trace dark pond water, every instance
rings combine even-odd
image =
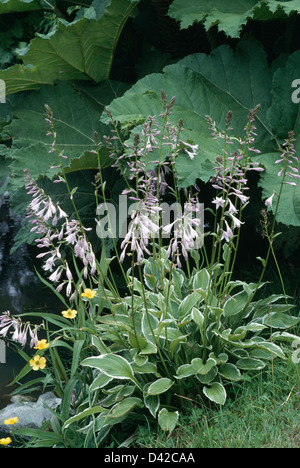
[[[13,214],[10,208],[8,196],[5,193],[0,199],[0,315],[8,309],[12,315],[21,314],[25,312],[52,311],[58,306],[56,298],[40,281],[37,277],[34,271],[35,258],[33,248],[24,245],[10,255],[10,251],[14,243],[14,238],[21,226],[22,222],[22,218]],[[12,388],[6,386],[13,378],[24,366],[25,362],[12,348],[6,347],[6,363],[0,363],[0,409],[9,403],[9,393]]]

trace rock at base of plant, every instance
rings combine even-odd
[[[31,397],[28,398],[20,395],[11,398],[12,403],[8,405],[0,411],[0,430],[6,432],[10,431],[11,427],[4,424],[4,421],[10,418],[18,417],[19,422],[14,427],[15,429],[32,428],[41,428],[46,421],[50,420],[52,415],[50,411],[47,407],[54,409],[61,403],[61,399],[57,398],[52,392],[47,392],[39,397],[37,401],[32,401]]]

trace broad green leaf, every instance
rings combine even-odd
[[[203,392],[206,396],[208,398],[212,401],[218,404],[223,405],[225,404],[227,396],[226,393],[225,389],[221,383],[215,382],[209,387],[205,387],[203,388]]]
[[[244,341],[232,339],[231,329],[224,330],[223,332],[219,332],[218,330],[214,329],[213,333],[218,336],[226,342],[230,344],[230,345],[239,349],[239,348],[243,349],[244,348],[249,348],[253,347],[254,344],[255,346],[255,341],[251,341],[251,340]],[[233,334],[233,338],[235,338],[234,336]],[[230,351],[234,352],[233,350]]]
[[[150,395],[158,395],[164,393],[169,390],[174,383],[170,379],[166,378],[161,378],[150,384],[147,391],[147,393]]]
[[[132,368],[135,373],[146,374],[156,374],[157,372],[157,368],[155,364],[150,362],[145,362],[144,364],[140,365],[133,363],[131,364]]]
[[[92,392],[104,387],[110,383],[112,379],[112,378],[104,374],[101,374],[95,378],[89,388],[90,392]]]
[[[267,116],[275,134],[280,138],[287,138],[289,131],[294,130],[297,138],[300,134],[299,103],[293,101],[293,94],[295,93],[298,98],[297,87],[299,90],[299,84],[295,89],[293,86],[294,81],[300,79],[300,51],[298,50],[295,52],[290,54],[282,64],[275,69],[273,76],[273,86],[271,91],[272,99],[272,104],[267,112]],[[275,168],[279,168],[278,164]]]
[[[288,56],[281,66],[276,67],[273,77],[273,85],[271,93],[272,97],[272,103],[267,113],[269,125],[280,142],[284,139],[288,137],[288,132],[294,130],[296,140],[295,147],[298,152],[300,148],[300,130],[299,107],[299,85],[297,85],[300,75],[300,51],[298,50]],[[300,226],[300,185],[298,179],[292,179],[287,177],[285,181],[292,182],[296,182],[296,186],[284,185],[277,217],[277,221],[287,225]],[[260,159],[266,170],[260,181],[260,185],[263,189],[262,195],[264,199],[269,198],[275,190],[279,194],[282,177],[277,176],[283,165],[274,163],[280,159],[281,151],[262,155]],[[272,210],[274,214],[277,204],[277,197],[274,196]],[[296,88],[293,86],[296,81]],[[289,4],[294,2],[286,2]]]
[[[209,284],[210,278],[208,271],[204,268],[196,273],[193,279],[193,289],[197,289],[200,288],[206,290]]]
[[[132,347],[138,350],[140,350],[146,347],[147,341],[145,337],[136,333],[129,331],[129,336],[128,334],[129,340],[129,342]]]
[[[292,182],[296,182],[296,186],[292,186],[288,184],[284,184],[279,204],[279,208],[277,214],[277,221],[289,226],[300,226],[300,182],[296,179],[291,179],[287,177],[285,181]],[[265,172],[263,173],[259,182],[259,186],[262,187],[262,198],[265,200],[271,196],[275,192],[279,193],[280,191],[282,181],[282,177],[278,177],[278,174],[283,166],[282,164],[275,164],[275,161],[280,160],[281,153],[277,152],[264,154],[260,157],[261,165],[265,168]],[[273,199],[272,208],[273,214],[277,206],[278,197],[276,195]],[[300,127],[299,129],[299,133],[297,133],[298,141],[297,145],[299,146],[300,138]],[[281,116],[278,116],[278,121],[281,122]],[[291,109],[293,104],[289,105]],[[289,118],[286,115],[286,120]],[[293,126],[289,128],[292,130]],[[298,111],[298,106],[296,106]]]
[[[150,115],[159,115],[161,111],[161,90],[165,89],[169,97],[175,96],[176,100],[173,108],[172,120],[176,123],[179,119],[183,119],[185,130],[182,134],[182,139],[191,141],[199,145],[201,151],[194,160],[190,160],[186,154],[180,154],[176,161],[176,169],[181,185],[185,187],[192,185],[198,177],[205,182],[209,180],[216,157],[221,152],[220,141],[213,141],[205,119],[206,114],[211,116],[218,129],[224,129],[225,117],[230,109],[233,113],[232,125],[236,136],[243,137],[249,111],[260,103],[261,107],[256,123],[258,136],[255,144],[264,152],[276,149],[273,139],[272,130],[268,126],[266,114],[271,104],[271,73],[265,53],[261,45],[253,39],[244,38],[237,47],[235,53],[227,46],[221,46],[213,51],[209,56],[204,54],[196,54],[188,56],[173,65],[167,66],[161,74],[152,74],[140,80],[120,98],[113,101],[109,107],[115,119],[119,121],[123,129],[134,128],[138,123],[142,123]],[[107,122],[107,116],[103,114],[102,120]]]
[[[276,332],[272,334],[272,339],[275,341],[294,342],[292,341],[299,340],[299,336],[285,332]]]
[[[0,14],[13,13],[24,12],[43,9],[41,4],[45,0],[39,1],[41,0],[1,0],[0,7]],[[53,1],[53,0],[49,0],[50,6]]]
[[[299,51],[276,63],[275,67],[270,67],[261,44],[246,36],[240,41],[234,53],[228,46],[220,46],[209,55],[195,54],[186,57],[175,64],[165,67],[163,73],[153,74],[140,80],[120,98],[113,101],[110,107],[114,117],[119,120],[124,130],[132,129],[139,123],[144,122],[148,115],[159,115],[161,111],[160,94],[162,89],[167,91],[169,97],[176,96],[172,118],[175,122],[183,118],[185,129],[181,137],[199,145],[201,152],[193,161],[181,153],[176,159],[176,169],[181,187],[191,186],[198,178],[206,182],[210,179],[216,155],[220,153],[219,141],[211,142],[211,134],[207,131],[206,114],[210,115],[219,130],[224,129],[224,120],[229,109],[233,112],[232,126],[234,130],[234,135],[243,138],[245,125],[249,111],[260,103],[261,107],[256,120],[257,134],[255,146],[262,154],[253,156],[265,168],[259,183],[263,189],[262,199],[268,199],[275,189],[279,193],[281,180],[276,176],[281,168],[274,164],[281,154],[279,144],[282,138],[287,138],[288,131],[294,130],[297,138],[296,149],[300,148],[300,122],[298,109],[299,105],[292,101],[293,92],[300,92],[292,87],[293,80],[299,80],[300,72]],[[287,225],[300,226],[300,183],[296,188],[285,184],[276,220]],[[269,1],[268,6],[272,14],[279,6],[279,13],[284,11],[288,14],[298,7],[296,1],[278,2]],[[178,2],[178,7],[186,8],[187,3]],[[197,8],[206,8],[202,1],[201,5],[196,3]],[[254,6],[257,2],[244,0]],[[273,205],[273,213],[276,207],[276,196]],[[107,122],[107,117],[103,114],[102,120]],[[222,2],[222,6],[226,8],[227,2]],[[266,1],[260,5],[263,10]],[[195,2],[189,2],[193,7]]]
[[[201,331],[203,330],[204,319],[204,315],[199,310],[194,307],[193,307],[191,316],[192,316],[193,321],[196,323]]]
[[[207,373],[197,373],[196,375],[197,381],[198,379],[201,383],[206,385],[211,383],[214,382],[218,374],[218,370],[217,366],[213,366]]]
[[[184,364],[177,369],[177,374],[175,377],[178,379],[184,379],[191,376],[195,375],[197,372],[195,368],[190,364]]]
[[[55,128],[57,135],[57,149],[69,158],[63,162],[67,172],[74,162],[73,170],[97,168],[97,158],[89,152],[95,149],[94,136],[95,131],[99,133],[99,138],[107,132],[107,127],[99,123],[99,114],[103,111],[104,105],[109,103],[114,96],[114,82],[101,84],[97,88],[97,93],[89,94],[89,86],[76,91],[70,84],[62,83],[55,87],[47,86],[42,88],[39,93],[29,93],[18,105],[13,112],[15,117],[10,125],[5,128],[5,133],[13,140],[13,144],[7,156],[13,160],[9,168],[14,175],[13,186],[24,186],[24,169],[28,168],[34,180],[43,176],[52,178],[59,173],[59,169],[54,170],[49,167],[58,165],[57,155],[53,153],[49,154],[51,148],[52,140],[47,134],[49,128],[45,121],[45,104],[49,105],[53,112],[55,120]],[[107,149],[101,152],[101,162],[103,168],[110,166]],[[77,159],[85,156],[84,162],[80,164]],[[76,107],[76,114],[73,112]]]
[[[75,20],[71,24],[59,19],[55,30],[46,35],[39,34],[31,41],[26,54],[22,55],[23,64],[10,67],[4,71],[0,70],[0,78],[6,82],[6,94],[27,90],[39,89],[44,84],[53,84],[57,80],[91,80],[98,83],[109,78],[112,63],[116,46],[123,28],[126,22],[139,0],[112,0],[99,20],[84,18]]]
[[[193,292],[184,298],[179,307],[179,312],[181,317],[183,317],[187,315],[192,309],[202,298],[201,294],[198,293],[200,292]]]
[[[216,365],[216,361],[213,359],[209,358],[205,364],[203,363],[202,359],[198,358],[194,358],[191,362],[192,367],[194,368],[197,373],[202,375],[206,374]]]
[[[236,381],[240,380],[241,376],[241,374],[238,368],[234,365],[230,363],[226,363],[226,364],[221,365],[219,369],[219,374],[223,377],[229,380]]]
[[[134,397],[128,397],[130,398],[126,398],[119,403],[116,404],[107,415],[107,418],[118,418],[122,417],[132,411],[136,407],[140,408],[143,406],[143,402],[141,399]]]
[[[166,408],[162,408],[159,413],[158,416],[158,422],[163,431],[170,432],[172,432],[175,428],[177,424],[179,418],[179,414],[178,411],[174,412],[169,412]]]
[[[221,353],[216,357],[217,356],[213,353],[210,353],[209,358],[213,359],[215,360],[217,365],[219,365],[227,363],[228,359],[228,355],[225,353]]]
[[[156,418],[157,412],[160,406],[160,399],[158,395],[148,396],[150,395],[145,395],[144,398],[144,404],[154,418]]]
[[[257,348],[255,349],[259,349],[268,351],[269,355],[269,359],[271,357],[279,357],[283,359],[286,359],[286,357],[281,347],[271,342],[263,341],[258,343],[257,344]],[[250,350],[250,355],[254,356],[253,355],[253,349],[252,353]]]
[[[203,22],[206,30],[217,24],[220,31],[224,31],[226,35],[235,38],[239,38],[243,26],[250,20],[261,20],[280,19],[294,12],[300,12],[300,6],[298,0],[287,1],[263,0],[265,1],[251,0],[206,0],[204,3],[196,0],[186,0],[183,2],[180,0],[174,0],[169,9],[168,15],[180,22],[181,28],[187,28],[195,22]]]
[[[237,361],[236,365],[239,369],[246,370],[260,370],[264,368],[266,364],[262,361],[258,359],[252,358],[248,357],[250,358],[242,358]]]
[[[273,328],[285,329],[290,328],[292,327],[300,322],[300,318],[282,313],[280,312],[273,312],[263,318],[263,323],[266,325]]]
[[[246,305],[248,303],[249,297],[246,291],[241,291],[241,292],[235,295],[230,297],[226,302],[224,306],[224,313],[225,317],[230,317],[235,315],[242,311],[243,309]]]
[[[102,355],[88,358],[84,359],[81,364],[84,366],[95,368],[99,370],[106,375],[113,378],[118,379],[125,379],[134,380],[134,373],[131,366],[127,360],[120,356],[115,354],[105,354],[107,355]]]

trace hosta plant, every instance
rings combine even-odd
[[[32,223],[46,277],[41,280],[52,288],[63,303],[62,315],[34,314],[43,317],[48,340],[46,345],[37,339],[37,334],[7,313],[1,317],[1,335],[24,344],[28,330],[37,351],[16,380],[37,368],[46,376],[38,381],[53,387],[62,400],[61,408],[54,413],[51,427],[55,435],[52,439],[45,430],[35,434],[38,446],[43,444],[100,446],[113,427],[128,418],[144,421],[144,416],[157,421],[163,430],[171,431],[175,428],[181,411],[188,403],[203,405],[209,401],[224,406],[232,382],[243,380],[248,373],[259,371],[275,358],[288,359],[290,352],[288,344],[296,339],[294,328],[299,319],[291,314],[292,307],[285,292],[257,299],[257,291],[264,286],[263,278],[269,256],[276,258],[272,245],[275,235],[275,222],[269,226],[267,208],[274,205],[275,214],[287,184],[295,184],[298,178],[292,132],[286,142],[279,161],[280,192],[270,193],[263,215],[264,235],[268,238],[270,246],[265,259],[261,258],[262,274],[259,282],[251,283],[234,279],[233,273],[238,251],[244,210],[250,199],[247,176],[250,171],[263,171],[263,167],[250,158],[255,154],[255,121],[259,106],[250,111],[242,139],[232,136],[232,112],[227,113],[224,131],[219,132],[211,117],[206,117],[208,127],[216,144],[216,158],[208,184],[215,192],[210,206],[202,207],[199,185],[181,188],[177,175],[177,159],[196,160],[201,149],[186,138],[183,120],[172,122],[171,117],[175,99],[168,100],[163,91],[161,97],[163,110],[159,116],[148,117],[137,133],[124,141],[109,109],[106,113],[112,127],[112,135],[99,142],[95,132],[92,155],[98,157],[98,170],[93,181],[97,211],[95,229],[102,242],[102,252],[98,254],[76,208],[77,188],[70,187],[62,163],[69,156],[57,146],[55,115],[46,105],[50,155],[56,155],[55,182],[66,185],[76,218],[71,220],[59,202],[54,202],[25,170],[26,188],[32,199],[27,211],[28,220]],[[114,211],[107,200],[106,186],[100,155],[104,145],[109,154],[114,170],[125,179],[123,195],[130,206],[128,227],[125,234],[121,225],[116,232]],[[203,213],[209,214],[210,223],[204,224]]]

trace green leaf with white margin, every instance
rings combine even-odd
[[[227,396],[226,391],[223,385],[217,382],[215,382],[209,387],[205,387],[203,388],[203,392],[209,400],[210,400],[218,404],[223,405],[225,404]]]
[[[177,411],[173,412],[169,412],[166,408],[162,408],[159,413],[158,416],[158,422],[163,431],[169,432],[171,433],[175,428],[177,424],[179,417],[179,412]]]
[[[297,317],[289,315],[279,312],[272,312],[264,317],[263,319],[263,323],[268,326],[272,328],[287,329],[292,327],[296,325],[300,322],[300,317]]]
[[[117,379],[126,379],[135,381],[134,377],[134,373],[132,368],[128,361],[124,358],[118,355],[114,354],[108,354],[104,355],[96,356],[84,359],[80,365],[90,367],[97,369],[107,376]]]
[[[197,272],[193,278],[193,289],[198,289],[200,288],[205,290],[208,288],[210,280],[210,276],[206,268],[203,268],[203,269]]]
[[[183,364],[185,365],[181,365],[177,370],[177,375],[174,377],[177,379],[184,379],[191,376],[195,375],[197,372],[195,368],[190,364]]]
[[[112,0],[99,19],[82,18],[69,23],[64,20],[59,19],[55,30],[46,35],[37,34],[35,38],[30,42],[27,52],[22,57],[23,64],[17,64],[5,70],[0,70],[0,79],[5,81],[7,95],[21,91],[38,89],[45,84],[53,85],[56,80],[90,80],[98,83],[109,78],[112,63],[116,46],[124,26],[139,0]]]
[[[219,374],[223,377],[229,380],[235,381],[239,381],[241,378],[241,374],[238,368],[234,365],[230,363],[228,363],[221,365],[219,368]]]
[[[186,0],[183,2],[180,0],[174,0],[169,9],[168,15],[178,21],[180,21],[180,25],[182,29],[186,29],[195,22],[203,22],[206,30],[218,24],[218,31],[224,31],[226,35],[235,38],[240,37],[242,28],[250,20],[262,20],[281,19],[294,12],[300,12],[300,6],[298,0],[284,1],[266,0],[262,1],[254,0],[206,0],[204,3],[196,0]]]
[[[134,409],[136,408],[140,408],[144,406],[143,401],[139,398],[133,397],[129,397],[116,404],[110,411],[107,415],[107,418],[121,418],[123,417]]]
[[[148,394],[148,390],[151,384],[152,383],[146,383],[143,388],[144,404],[154,418],[156,418],[157,411],[159,410],[160,404],[160,399],[159,395],[150,395]]]
[[[86,409],[83,411],[65,421],[62,428],[63,431],[67,429],[72,423],[77,422],[92,415],[99,413],[107,413],[108,411],[109,410],[100,406],[96,406],[91,408]]]
[[[155,381],[156,382],[151,383],[147,390],[147,393],[150,395],[158,395],[166,392],[171,388],[174,383],[168,378],[161,378]]]
[[[229,298],[225,303],[224,308],[224,316],[226,317],[230,317],[235,315],[242,311],[243,309],[247,304],[249,300],[249,297],[246,291],[242,291],[237,294],[230,297]]]
[[[249,358],[243,358],[239,359],[236,363],[236,366],[240,369],[249,371],[254,370],[260,370],[264,368],[266,364],[266,363],[258,359],[247,357]]]
[[[156,418],[156,415],[158,410],[160,406],[160,399],[158,395],[155,395],[151,396],[144,396],[144,404],[154,418]]]
[[[208,113],[216,123],[217,129],[224,129],[225,117],[230,109],[233,113],[232,125],[236,136],[244,137],[244,129],[249,113],[257,104],[262,104],[256,123],[258,136],[255,144],[263,152],[276,150],[272,132],[267,123],[266,114],[271,104],[271,91],[272,79],[266,55],[261,44],[253,39],[245,38],[238,44],[235,53],[227,46],[223,45],[213,51],[210,55],[202,54],[194,54],[186,57],[175,64],[165,67],[162,74],[152,74],[140,80],[120,98],[113,101],[109,107],[115,119],[119,121],[122,129],[134,128],[138,123],[144,122],[149,115],[159,115],[161,111],[161,89],[166,90],[169,97],[175,96],[176,100],[173,107],[172,122],[177,123],[179,119],[183,119],[185,129],[181,136],[183,140],[198,144],[202,151],[191,161],[185,153],[180,154],[176,160],[176,170],[181,186],[186,187],[194,184],[197,177],[206,182],[210,179],[213,166],[217,155],[221,150],[220,141],[212,140],[211,132],[208,128],[205,117]],[[101,116],[104,122],[108,121],[106,114]]]
[[[203,363],[202,359],[198,358],[194,358],[191,362],[192,367],[194,368],[197,374],[205,375],[206,374],[216,365],[216,361],[214,359],[210,358],[209,358],[205,364]]]
[[[256,343],[256,348],[254,349],[266,350],[269,354],[269,358],[279,357],[282,359],[286,359],[286,357],[283,351],[279,346],[272,342],[263,341]],[[251,350],[250,353],[251,355]]]
[[[180,303],[179,310],[180,317],[183,317],[187,315],[197,303],[198,302],[203,300],[202,296],[199,292],[195,291],[184,298],[184,300]]]

